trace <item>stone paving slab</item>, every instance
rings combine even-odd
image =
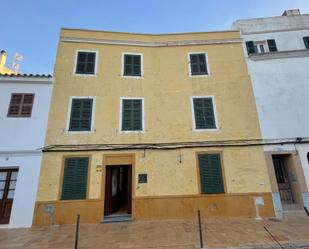
[[[79,249],[156,249],[197,249],[199,242],[197,221],[187,220],[165,220],[163,221],[155,221],[124,223],[104,224],[81,224],[80,231]],[[269,220],[258,221],[251,219],[211,220],[204,220],[202,225],[203,229],[204,243],[207,248],[219,248],[264,249],[282,249],[279,244],[274,241],[274,239],[278,241],[284,249],[309,249],[309,218],[297,218],[276,222]],[[75,227],[74,225],[64,225],[59,226],[24,229],[0,229],[0,249],[49,249],[53,248],[62,249],[73,248]],[[270,231],[271,235],[264,229],[265,226]]]

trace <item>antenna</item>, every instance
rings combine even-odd
[[[19,63],[22,61],[23,61],[23,56],[20,54],[16,52],[14,58],[13,65],[12,63],[13,70],[17,73],[19,73],[20,65]]]

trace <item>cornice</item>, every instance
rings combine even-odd
[[[284,29],[268,30],[259,31],[247,32],[240,29],[242,28],[238,28],[241,30],[241,35],[251,35],[260,34],[277,33],[283,32],[300,31],[308,31],[309,29],[309,27],[303,27],[301,28],[292,28]]]
[[[252,54],[248,56],[249,59],[254,61],[269,60],[277,59],[292,58],[296,58],[309,57],[309,50],[305,50],[295,50],[285,51],[273,52],[257,54]]]
[[[42,155],[42,151],[40,150],[15,150],[13,151],[0,151],[0,157],[16,157],[33,156],[40,156]]]
[[[179,41],[157,42],[147,42],[139,41],[117,40],[104,39],[88,38],[84,38],[66,37],[62,37],[59,39],[63,42],[84,43],[100,44],[109,45],[120,45],[131,46],[152,47],[160,47],[179,46],[200,45],[220,44],[241,43],[242,43],[242,39],[240,38],[222,39],[200,40],[185,40]]]

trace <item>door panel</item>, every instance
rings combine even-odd
[[[105,197],[105,205],[104,203],[105,208],[104,215],[108,215],[112,214],[116,212],[121,213],[131,213],[131,166],[106,166],[106,174]]]
[[[9,223],[13,200],[15,192],[15,188],[17,179],[18,169],[0,169],[0,224],[7,224]]]
[[[273,160],[276,176],[277,182],[279,190],[280,197],[283,204],[290,204],[294,203],[293,198],[291,187],[290,185],[288,176],[284,161],[284,157],[280,156],[275,156],[274,155]]]
[[[132,168],[130,167],[128,168],[127,181],[128,188],[127,193],[127,209],[129,214],[133,213],[132,212]]]

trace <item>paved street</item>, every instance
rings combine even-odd
[[[182,220],[173,221],[158,221],[109,224],[93,224],[81,225],[79,248],[84,249],[94,248],[115,249],[125,248],[130,249],[194,249],[198,244],[198,235],[197,224],[192,221]],[[292,248],[309,245],[309,218],[289,218],[291,219],[279,222],[269,220],[257,221],[251,219],[219,220],[214,220],[203,222],[203,228],[204,240],[207,246],[213,248],[240,247],[248,246],[257,247],[271,247],[280,248],[280,246],[274,242],[273,238],[265,231],[264,226],[270,231],[276,240],[286,248]],[[70,225],[28,229],[0,229],[0,249],[19,248],[31,248],[35,249],[56,248],[61,249],[73,247],[74,230],[74,226]]]

